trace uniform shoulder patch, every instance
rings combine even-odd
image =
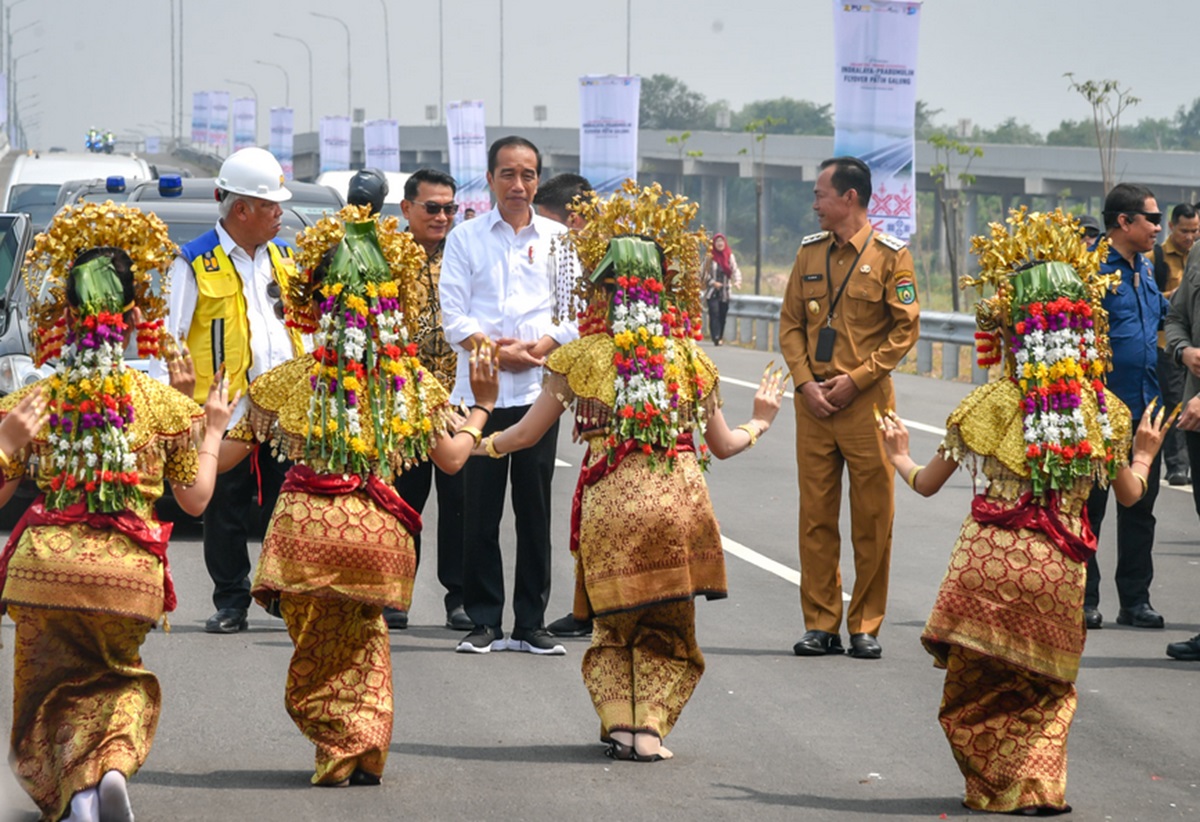
[[[216,258],[215,250],[205,253],[202,257],[202,265],[206,273],[214,273],[220,270],[220,261]]]
[[[804,237],[800,240],[800,245],[803,246],[823,240],[830,236],[830,232],[826,231],[822,231],[817,233],[811,234]]]
[[[906,243],[902,240],[892,235],[884,233],[875,233],[875,239],[890,249],[898,251],[906,247]]]

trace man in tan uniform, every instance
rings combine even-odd
[[[802,239],[783,301],[780,324],[781,349],[796,386],[795,405],[800,504],[801,603],[807,631],[793,649],[798,656],[842,654],[840,628],[843,614],[839,523],[843,470],[849,468],[852,545],[855,559],[855,582],[847,617],[852,656],[873,659],[882,656],[877,636],[886,607],[894,506],[892,472],[881,448],[872,408],[889,409],[895,405],[890,373],[919,337],[919,315],[911,255],[902,240],[873,230],[866,213],[871,194],[870,169],[856,158],[841,157],[823,162],[814,189],[814,207],[823,231]]]

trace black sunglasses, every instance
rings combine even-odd
[[[423,203],[413,200],[408,200],[415,205],[422,206],[428,215],[435,216],[440,212],[444,213],[447,217],[451,217],[455,215],[459,208],[459,204],[454,202],[443,204],[428,201]]]
[[[1162,212],[1130,211],[1126,212],[1123,212],[1126,216],[1131,218],[1135,215],[1139,214],[1146,218],[1147,221],[1157,226],[1161,225],[1163,216]]]

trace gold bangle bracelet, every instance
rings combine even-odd
[[[502,459],[505,455],[498,452],[495,447],[494,440],[500,432],[495,432],[488,436],[484,441],[485,449],[488,456],[494,459]]]
[[[1142,491],[1139,499],[1145,496],[1148,490],[1148,481],[1146,477],[1131,469],[1131,472],[1140,483]]]
[[[215,459],[220,459],[217,453],[207,450],[202,449],[198,451],[198,455],[207,455],[211,456]]]
[[[910,470],[906,478],[906,481],[910,488],[915,491],[915,483],[916,477],[925,466],[923,465],[915,465]]]
[[[7,453],[2,449],[0,449],[0,470],[6,471],[10,468],[11,460]]]
[[[746,432],[749,437],[749,444],[748,448],[752,448],[756,445],[759,434],[755,429],[755,427],[749,423],[745,423],[737,426],[737,428]]]
[[[464,425],[459,428],[455,435],[462,433],[467,433],[473,438],[475,446],[479,445],[482,439],[483,435],[481,430],[473,426],[468,426]]]

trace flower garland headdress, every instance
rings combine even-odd
[[[560,300],[557,304],[579,306],[580,337],[600,333],[611,334],[614,343],[615,389],[614,419],[606,443],[612,459],[622,442],[632,441],[654,460],[659,451],[668,470],[674,463],[676,440],[682,432],[681,406],[690,403],[703,430],[703,398],[711,390],[696,363],[696,349],[683,341],[701,338],[699,272],[707,239],[703,228],[691,228],[699,205],[664,191],[658,184],[641,188],[628,179],[620,191],[604,201],[595,196],[574,208],[585,216],[586,224],[563,235],[564,255],[556,248],[553,258],[577,259],[586,274],[571,285],[572,300]],[[700,446],[701,463],[707,463],[707,447]]]
[[[1105,293],[1119,283],[1119,274],[1101,275],[1098,268],[1107,255],[1107,241],[1102,241],[1094,251],[1088,251],[1076,218],[1059,210],[1052,213],[1030,212],[1024,208],[1011,212],[1005,224],[990,223],[988,235],[972,238],[972,251],[978,256],[982,272],[976,277],[962,277],[962,286],[995,287],[995,295],[980,302],[976,309],[979,364],[985,367],[1004,362],[1005,375],[1019,386],[1023,395],[1023,422],[1027,462],[1034,494],[1041,499],[1047,492],[1065,489],[1082,476],[1112,478],[1116,467],[1103,378],[1110,365],[1107,314],[1101,305]],[[1097,419],[1089,420],[1084,408],[1085,384],[1095,392]]]
[[[384,478],[426,457],[432,445],[433,423],[427,413],[416,345],[408,341],[418,311],[414,283],[426,256],[408,233],[398,232],[394,216],[377,222],[364,206],[346,206],[333,218],[326,217],[297,237],[297,262],[304,274],[284,297],[285,321],[314,334],[313,365],[310,378],[312,389],[304,462],[325,471],[361,475],[380,473]],[[320,270],[326,273],[318,281],[314,275]]]
[[[125,365],[126,313],[136,306],[143,314],[137,327],[139,355],[152,356],[159,354],[169,266],[177,250],[157,216],[108,202],[102,205],[84,204],[64,210],[36,240],[24,270],[25,285],[34,301],[30,311],[35,359],[39,364],[58,356],[55,373],[48,379],[50,490],[45,498],[48,509],[64,509],[82,500],[90,512],[116,512],[127,509],[138,496],[140,477],[128,433],[134,418],[132,375]],[[112,257],[128,257],[133,281],[133,301],[128,303]],[[77,264],[84,252],[94,249],[100,252]],[[156,292],[153,285],[156,272],[161,288]],[[67,288],[73,288],[75,300],[68,300]]]

